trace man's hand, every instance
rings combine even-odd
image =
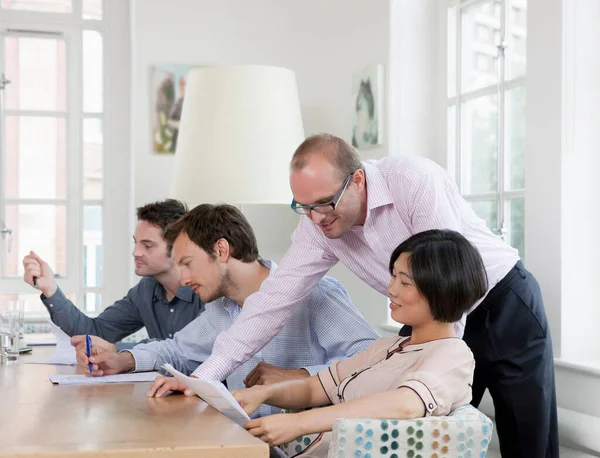
[[[246,377],[243,382],[249,388],[255,385],[266,385],[291,380],[305,378],[309,377],[310,375],[308,371],[304,369],[291,369],[287,370],[262,362],[260,362]]]
[[[79,335],[71,337],[71,344],[75,349],[77,362],[88,371],[88,364],[92,361],[87,357],[86,335]],[[117,357],[116,349],[116,345],[108,342],[96,336],[90,336],[92,341],[91,356],[97,356],[104,353],[110,353],[114,355],[113,358]],[[97,367],[92,373],[92,375],[109,375],[103,371],[106,369],[116,369],[113,367],[103,367]],[[118,372],[110,372],[114,374]]]
[[[88,373],[88,364],[92,363],[92,376],[96,376],[111,375],[130,371],[135,368],[135,361],[131,352],[125,352],[117,353],[115,344],[110,343],[96,336],[90,336],[92,340],[91,357],[88,358],[85,340],[86,336],[73,336],[70,343],[75,347],[77,362],[85,368],[86,373]]]
[[[233,396],[248,415],[250,415],[256,411],[259,407],[259,406],[265,402],[268,396],[267,389],[263,386],[258,385],[250,388],[239,390],[232,390],[231,393]]]
[[[170,391],[183,391],[186,396],[193,396],[196,394],[191,390],[184,384],[178,381],[176,378],[172,377],[158,376],[153,383],[149,390],[147,394],[148,397],[162,397]]]
[[[47,298],[51,297],[56,292],[58,287],[54,277],[54,273],[47,263],[34,252],[30,250],[30,254],[24,257],[23,264],[25,272],[23,277],[25,282],[32,286],[36,287]],[[33,278],[36,277],[36,285],[34,286]]]
[[[91,340],[92,344],[92,355],[101,353],[107,351],[116,352],[116,344],[107,341],[97,336],[90,335]],[[71,337],[71,344],[77,352],[81,350],[86,351],[86,335],[79,335]]]
[[[256,419],[250,420],[244,424],[244,428],[256,437],[267,443],[271,447],[276,446],[290,442],[306,433],[302,429],[298,418],[298,414],[275,414]]]

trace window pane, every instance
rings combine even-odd
[[[525,127],[526,91],[524,86],[520,86],[507,92],[506,97],[506,157],[507,165],[506,180],[508,189],[513,190],[524,189],[525,185]]]
[[[448,106],[447,117],[448,115],[447,134],[447,166],[448,170],[452,177],[456,180],[456,130],[457,129],[456,122],[456,106],[454,105],[449,107]]]
[[[498,222],[498,201],[484,201],[482,202],[470,202],[471,206],[477,215],[484,220],[489,228],[494,231],[497,230]]]
[[[514,199],[509,201],[508,209],[509,213],[508,217],[508,221],[510,221],[510,226],[508,229],[508,243],[515,248],[517,248],[522,259],[524,258],[524,201],[523,197],[518,199]]]
[[[84,199],[100,200],[103,196],[103,141],[102,120],[89,118],[83,120],[83,137],[84,145],[83,150],[84,176],[83,193]]]
[[[488,95],[464,103],[462,107],[461,132],[461,192],[467,195],[484,193],[497,191],[498,175],[497,153],[498,147],[497,128],[498,116],[497,95]]]
[[[13,277],[19,277],[23,275],[22,258],[32,250],[48,263],[56,275],[66,276],[66,208],[62,205],[6,205],[6,226],[13,229],[12,251],[8,253],[4,276]]]
[[[448,7],[447,34],[447,79],[448,85],[447,89],[448,97],[453,97],[456,95],[457,63],[457,59],[456,44],[457,40],[456,36],[457,32],[456,22],[457,6]]]
[[[499,1],[488,1],[465,8],[462,12],[461,33],[461,68],[462,72],[461,91],[466,92],[495,84],[498,80],[497,65],[497,57],[498,51],[496,46],[500,43],[501,9]]]
[[[66,106],[66,49],[64,40],[55,38],[38,38],[19,36],[6,36],[5,41],[5,60],[6,76],[11,82],[6,88],[6,109],[39,110],[64,111]]]
[[[83,108],[84,112],[102,112],[103,108],[103,79],[102,75],[103,69],[103,46],[102,37],[99,32],[91,30],[83,30]]]
[[[101,293],[93,293],[85,293],[84,298],[83,310],[87,313],[94,312],[99,312],[102,310],[101,303]]]
[[[88,20],[102,20],[102,0],[83,0],[82,9],[82,18]]]
[[[6,180],[6,197],[11,198],[22,198],[55,199],[65,198],[66,192],[66,122],[64,118],[51,117],[17,116],[6,116],[6,166],[4,179]]]
[[[506,75],[507,79],[511,79],[524,76],[526,71],[526,54],[527,30],[526,26],[527,4],[526,0],[512,0],[508,2],[507,40],[508,46],[506,50]]]
[[[41,301],[39,291],[32,294],[6,294],[0,295],[0,308],[5,307],[9,301],[19,300],[23,300],[25,304],[24,307],[25,312],[35,315],[43,316],[45,318],[49,315]],[[76,304],[75,299],[75,294],[65,292],[65,294],[69,300]],[[32,327],[25,323],[24,333],[29,333],[33,332]],[[48,332],[52,332],[49,329]]]
[[[94,287],[101,286],[103,281],[102,260],[103,256],[102,245],[102,208],[99,206],[90,206],[84,206],[84,232],[83,236],[84,250],[84,285],[88,287]]]
[[[42,12],[65,13],[71,13],[72,9],[72,0],[2,0],[1,3],[2,8],[9,9]]]

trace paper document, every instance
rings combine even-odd
[[[75,365],[77,364],[75,348],[71,344],[71,338],[50,320],[48,322],[52,329],[56,338],[56,350],[50,359],[46,360],[25,360],[24,362],[28,364],[44,364],[67,365]]]
[[[55,333],[47,333],[25,334],[24,336],[25,342],[27,346],[45,346],[56,345],[57,342]]]
[[[83,374],[55,374],[48,377],[53,384],[70,385],[89,385],[115,383],[153,382],[158,375],[161,375],[157,372],[141,372],[139,373],[131,373],[111,375],[96,377],[87,376]]]
[[[170,364],[166,364],[162,367],[169,372],[180,381],[185,384],[201,398],[207,403],[242,427],[250,418],[226,387],[220,382],[202,380],[184,375],[175,369]]]

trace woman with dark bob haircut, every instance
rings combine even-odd
[[[300,436],[316,433],[311,444],[296,457],[326,457],[333,423],[338,418],[374,418],[407,419],[433,415],[442,416],[470,402],[475,359],[466,344],[456,336],[453,323],[461,318],[487,291],[487,280],[482,259],[476,248],[459,233],[451,230],[430,230],[412,236],[394,250],[389,263],[391,278],[388,289],[392,319],[412,327],[411,336],[380,338],[364,351],[346,360],[334,362],[330,367],[309,378],[270,385],[258,385],[232,393],[249,415],[263,403],[292,410],[313,409],[295,413],[273,415],[248,421],[245,428],[272,446],[287,443]]]

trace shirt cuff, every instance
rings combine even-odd
[[[131,353],[134,359],[135,364],[133,372],[144,372],[151,371],[155,370],[156,361],[153,353],[143,350],[130,349],[132,350],[123,350],[123,351]]]
[[[190,376],[204,380],[223,381],[228,377],[233,370],[230,362],[214,355],[212,355],[201,364]]]
[[[48,298],[41,293],[40,298],[45,307],[51,312],[54,307],[63,306],[66,304],[68,305],[69,301],[64,294],[60,288],[57,288],[56,292]]]
[[[437,402],[431,392],[426,385],[421,382],[417,380],[408,380],[398,387],[406,387],[412,389],[421,399],[424,405],[425,409],[425,416],[431,416],[438,406]]]
[[[309,372],[310,376],[312,376],[316,375],[320,372],[328,368],[328,364],[321,364],[323,365],[319,365],[307,366],[301,367],[301,369],[304,369]]]

